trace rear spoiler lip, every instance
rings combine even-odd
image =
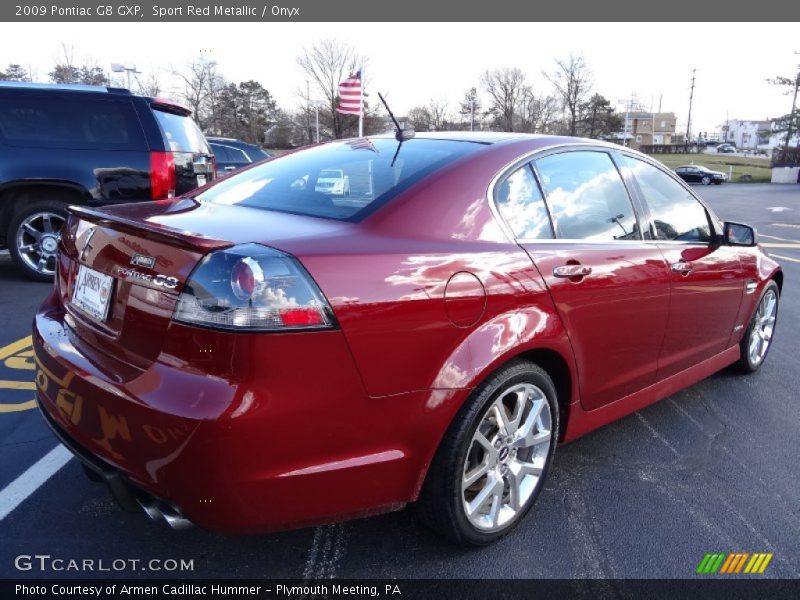
[[[137,235],[150,240],[163,242],[181,248],[205,253],[234,246],[233,242],[207,237],[195,233],[179,231],[140,220],[131,219],[106,212],[101,209],[83,206],[72,205],[67,208],[71,214],[102,226],[109,226],[117,230]]]

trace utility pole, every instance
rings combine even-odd
[[[695,77],[696,69],[692,69],[692,74],[690,94],[689,103],[689,109],[687,123],[686,144],[690,143],[691,121],[691,117],[693,101],[693,94],[695,86]]]
[[[796,76],[791,110],[789,115],[787,131],[784,146],[784,152],[788,151],[790,141],[793,134],[793,130],[796,119],[797,121],[796,110],[796,106],[798,94],[798,90],[800,87],[800,65],[798,65],[798,72]],[[800,54],[800,52],[795,51],[795,55]],[[799,136],[798,145],[800,145],[800,134]]]

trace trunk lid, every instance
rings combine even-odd
[[[201,203],[189,198],[139,203],[100,208],[70,207],[71,216],[62,236],[58,284],[62,302],[68,315],[66,322],[79,338],[101,353],[139,369],[146,369],[159,356],[180,293],[193,270],[206,254],[241,243],[255,242],[290,251],[297,240],[344,233],[347,224],[310,217],[265,211],[252,208]],[[82,266],[112,279],[107,313],[104,319],[94,317],[74,301],[79,272]]]

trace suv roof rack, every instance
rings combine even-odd
[[[39,83],[15,81],[0,81],[0,88],[30,89],[49,90],[76,91],[102,93],[110,93],[131,95],[130,91],[124,88],[111,87],[79,84],[65,84]]]

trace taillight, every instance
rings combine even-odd
[[[330,328],[336,326],[332,311],[320,290],[300,263],[294,258],[280,251],[256,244],[245,244],[214,252],[205,257],[192,274],[182,290],[173,316],[174,320],[190,324],[229,330],[274,331]]]
[[[150,152],[150,174],[151,196],[152,200],[157,200],[175,197],[176,179],[176,172],[173,152]]]

